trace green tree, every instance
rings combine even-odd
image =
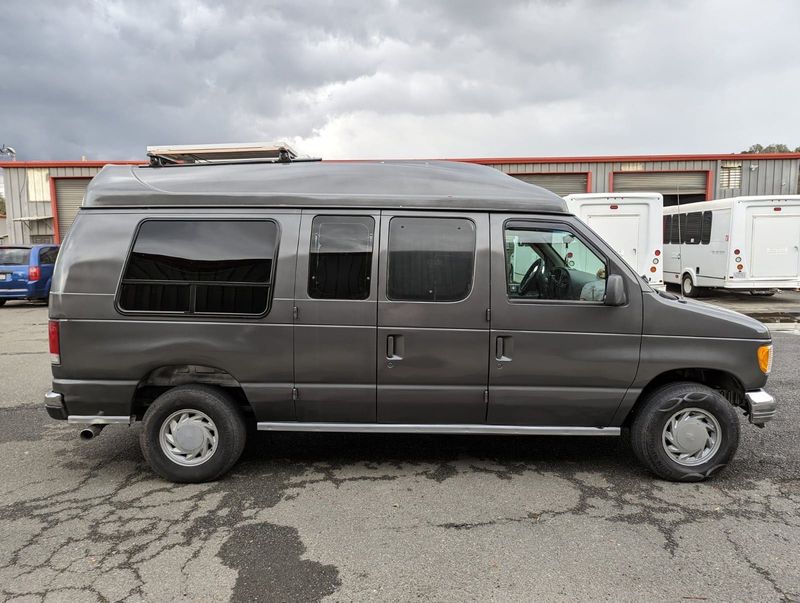
[[[782,143],[773,143],[766,146],[759,144],[752,145],[746,150],[742,152],[747,153],[753,153],[757,154],[762,153],[783,153],[792,152],[792,150],[786,145]],[[797,147],[793,152],[800,152],[800,147]]]

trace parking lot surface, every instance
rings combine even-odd
[[[47,419],[41,400],[50,383],[46,335],[46,307],[9,303],[0,313],[0,599],[45,601],[388,600],[652,600],[775,601],[800,600],[800,495],[800,335],[775,332],[776,362],[767,388],[781,401],[778,417],[763,431],[743,422],[739,452],[733,464],[707,484],[675,484],[656,480],[636,464],[621,439],[583,438],[318,434],[253,434],[241,461],[222,482],[200,485],[174,485],[155,478],[144,464],[138,445],[139,427],[110,426],[92,442],[79,441],[76,427]]]

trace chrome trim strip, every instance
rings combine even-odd
[[[762,389],[745,392],[745,397],[749,411],[749,421],[754,424],[761,425],[771,420],[774,416],[777,410],[777,403],[774,397]]]
[[[393,424],[371,423],[295,422],[257,422],[257,429],[263,431],[343,432],[382,433],[400,433],[473,434],[503,434],[514,435],[518,434],[539,435],[620,436],[620,428],[616,427],[552,426],[527,426],[472,424]]]
[[[96,415],[69,415],[67,419],[67,423],[74,424],[107,425],[110,424],[124,424],[129,425],[135,421],[135,416],[118,416]]]

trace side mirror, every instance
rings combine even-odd
[[[625,305],[627,301],[625,291],[625,287],[623,277],[618,274],[612,274],[608,276],[606,284],[606,292],[604,300],[604,305],[615,306],[620,306]]]

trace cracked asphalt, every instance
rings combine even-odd
[[[775,332],[776,363],[768,387],[781,401],[779,416],[763,431],[743,422],[741,443],[735,463],[708,483],[674,484],[656,480],[636,464],[622,441],[614,438],[577,438],[253,433],[242,460],[222,482],[200,485],[174,485],[155,478],[144,464],[138,446],[139,427],[110,426],[92,442],[79,441],[76,428],[46,418],[41,400],[50,383],[46,336],[46,307],[8,303],[0,312],[0,597],[9,601],[200,601],[549,600],[617,600],[800,601],[800,367],[800,334]]]

